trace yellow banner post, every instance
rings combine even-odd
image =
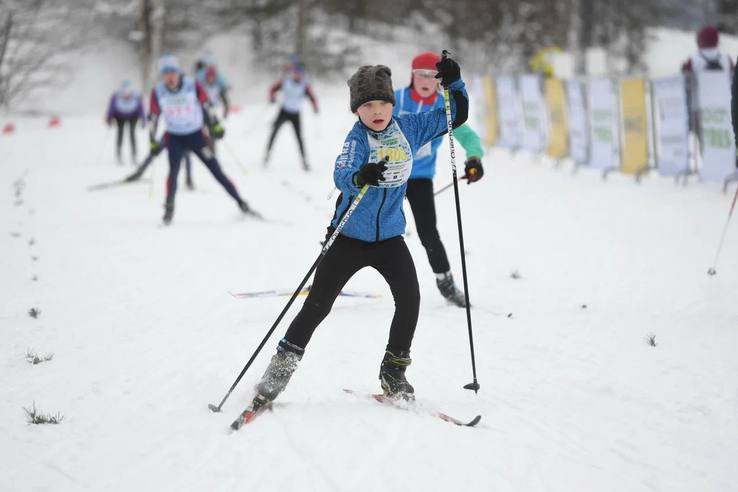
[[[648,137],[648,122],[646,96],[646,81],[639,79],[633,79],[620,81],[621,108],[623,127],[623,142],[621,172],[628,174],[640,174],[648,169],[649,160]]]
[[[486,103],[485,121],[486,131],[484,138],[484,142],[486,146],[491,146],[497,141],[499,133],[497,98],[494,81],[492,76],[488,75],[483,78],[483,85]]]
[[[557,158],[565,157],[568,153],[568,125],[566,111],[566,101],[564,85],[562,79],[546,78],[544,84],[544,90],[546,105],[549,113],[550,125],[549,144],[546,152],[550,157]]]

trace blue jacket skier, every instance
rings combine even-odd
[[[388,398],[413,400],[415,391],[405,377],[406,368],[411,364],[410,349],[418,318],[420,296],[415,266],[402,236],[405,230],[405,219],[402,208],[408,179],[412,173],[414,156],[421,147],[447,131],[446,113],[442,108],[426,113],[393,117],[392,110],[396,101],[389,68],[377,65],[360,67],[349,81],[351,110],[360,117],[349,133],[335,164],[334,183],[341,192],[329,231],[331,235],[359,191],[367,184],[368,190],[341,232],[318,266],[310,292],[301,309],[291,324],[257,387],[252,405],[242,414],[241,421],[246,420],[262,406],[275,398],[286,386],[296,368],[315,329],[328,314],[340,290],[351,277],[362,268],[371,267],[378,271],[389,284],[395,303],[395,311],[384,356],[380,365],[380,381],[384,393]],[[458,128],[468,117],[468,99],[457,63],[449,57],[438,63],[438,76],[450,92],[453,126]]]

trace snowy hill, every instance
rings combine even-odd
[[[14,135],[0,137],[4,265],[0,289],[0,388],[0,490],[17,490],[490,491],[725,491],[735,489],[735,464],[738,459],[738,336],[735,294],[738,290],[738,229],[732,224],[716,277],[706,276],[731,199],[701,184],[682,188],[653,175],[639,186],[619,175],[605,182],[585,169],[575,176],[524,155],[493,151],[485,157],[486,175],[479,184],[461,186],[480,390],[478,396],[461,388],[471,380],[465,312],[442,301],[416,233],[407,236],[421,284],[421,313],[408,375],[422,404],[462,418],[483,415],[477,429],[460,428],[425,415],[399,411],[343,394],[342,387],[374,392],[394,303],[384,282],[374,271],[362,270],[346,288],[381,295],[376,299],[341,298],[316,333],[295,376],[274,411],[233,435],[227,427],[244,406],[287,324],[283,323],[219,415],[210,413],[206,404],[219,401],[286,301],[285,297],[236,301],[227,292],[293,289],[313,262],[332,212],[332,164],[353,118],[344,86],[318,86],[322,114],[306,114],[306,144],[314,172],[302,173],[290,129],[280,133],[270,170],[259,164],[273,109],[260,101],[231,116],[221,154],[224,168],[253,206],[271,221],[245,220],[200,163],[195,163],[195,192],[181,188],[174,225],[160,229],[166,162],[161,156],[149,173],[152,182],[88,193],[88,185],[121,177],[131,170],[113,164],[112,139],[100,123],[98,106],[63,119],[61,127],[49,130],[44,119],[20,118]],[[461,275],[452,195],[448,191],[437,198],[439,227],[457,277]],[[60,425],[27,425],[23,409],[35,403],[40,410],[64,415]],[[436,187],[450,182],[448,151],[443,144]],[[35,366],[25,361],[27,350],[55,357]],[[27,315],[30,308],[41,310],[37,320]],[[406,79],[398,70],[396,86]]]

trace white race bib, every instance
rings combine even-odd
[[[401,186],[409,179],[412,169],[413,161],[412,150],[408,141],[394,119],[387,129],[379,133],[371,132],[367,133],[370,150],[369,162],[378,162],[383,159],[387,158],[387,168],[383,175],[385,180],[380,182],[378,187],[385,188],[392,188]]]

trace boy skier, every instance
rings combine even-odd
[[[414,158],[412,172],[408,181],[406,193],[415,221],[419,238],[426,251],[432,269],[436,276],[437,287],[444,298],[458,306],[465,307],[465,296],[456,286],[451,272],[448,258],[437,229],[433,185],[433,179],[436,169],[437,151],[443,139],[441,135],[418,150]],[[416,56],[412,61],[412,74],[410,86],[395,92],[395,97],[398,102],[394,109],[394,115],[417,114],[436,110],[444,107],[444,98],[438,87],[436,65],[441,59],[438,54],[428,51]],[[483,152],[479,137],[468,125],[464,124],[454,131],[454,135],[466,152],[465,174],[461,179],[467,179],[469,184],[478,181],[484,175],[481,159]]]
[[[417,115],[391,116],[396,97],[392,88],[390,69],[381,65],[360,67],[349,81],[351,110],[359,117],[346,139],[334,168],[334,182],[341,192],[328,234],[332,234],[356,196],[365,185],[370,187],[339,235],[318,266],[310,292],[301,310],[293,320],[259,383],[252,403],[239,418],[239,423],[246,421],[261,407],[274,399],[283,391],[296,368],[315,329],[328,314],[340,290],[351,277],[362,268],[370,266],[377,270],[389,284],[395,303],[395,309],[386,350],[380,365],[379,377],[384,394],[393,399],[414,400],[414,389],[405,377],[406,368],[411,364],[410,349],[418,317],[420,296],[415,266],[402,236],[406,227],[402,209],[407,181],[413,165],[413,157],[421,147],[447,131],[445,108]],[[438,64],[438,76],[450,92],[453,127],[458,127],[467,119],[468,99],[457,62],[447,57]]]
[[[166,124],[164,140],[168,154],[170,170],[167,182],[167,192],[163,222],[167,226],[173,218],[178,173],[184,153],[188,151],[193,152],[206,166],[215,178],[238,204],[239,209],[245,213],[255,214],[240,196],[233,183],[226,177],[213,153],[209,138],[222,138],[224,131],[210,113],[210,106],[206,92],[201,85],[192,78],[182,73],[177,58],[172,55],[165,55],[159,61],[160,72],[163,80],[152,89],[150,105],[151,130],[150,143],[153,155],[159,145],[156,135],[159,118],[162,114]]]
[[[117,91],[113,93],[109,102],[106,117],[106,122],[110,127],[114,120],[117,127],[116,156],[118,163],[122,165],[122,157],[121,153],[122,149],[123,136],[126,125],[129,127],[129,131],[131,150],[131,159],[135,165],[137,153],[135,131],[136,125],[139,119],[143,128],[145,125],[145,117],[142,98],[141,94],[133,90],[132,83],[126,79]]]
[[[300,113],[303,100],[306,96],[310,99],[315,113],[318,113],[317,101],[309,84],[305,79],[304,67],[298,62],[293,62],[290,66],[288,75],[270,87],[269,99],[271,104],[276,101],[276,93],[282,91],[282,106],[274,123],[268,143],[263,165],[267,166],[275,137],[282,124],[288,121],[292,124],[297,140],[302,160],[303,167],[307,172],[309,168],[306,158],[301,132]]]

